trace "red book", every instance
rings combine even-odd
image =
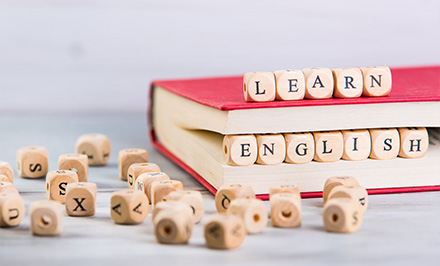
[[[355,176],[371,194],[436,190],[440,190],[440,145],[438,140],[440,123],[440,66],[391,69],[392,73],[393,85],[391,93],[384,97],[364,97],[345,99],[334,98],[318,100],[276,101],[268,102],[248,102],[244,101],[242,76],[232,77],[155,81],[151,85],[151,99],[148,113],[151,138],[153,145],[195,178],[213,194],[222,183],[248,183],[253,186],[260,198],[267,198],[267,192],[270,185],[282,182],[299,184],[303,197],[313,197],[320,196],[325,179],[330,178],[326,174]],[[224,134],[306,132],[310,131],[410,126],[429,127],[431,142],[427,155],[421,159],[407,159],[399,158],[384,161],[369,159],[359,162],[342,160],[334,163],[325,163],[313,162],[304,165],[284,163],[276,166],[258,165],[240,167],[226,165],[221,156],[221,141]]]

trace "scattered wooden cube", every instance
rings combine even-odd
[[[157,164],[151,163],[135,163],[131,165],[130,165],[127,172],[127,178],[128,184],[130,189],[134,189],[135,185],[135,182],[139,175],[143,173],[152,172],[161,172],[160,168]]]
[[[358,130],[342,130],[343,142],[343,152],[342,159],[346,160],[355,161],[365,160],[369,157],[371,150],[371,139],[369,131],[366,129],[360,129]]]
[[[61,235],[63,227],[62,224],[62,204],[55,201],[50,201],[44,200],[33,202],[30,206],[30,229],[33,235],[42,235],[46,236],[55,235]]]
[[[8,162],[0,161],[0,175],[4,175],[8,177],[9,181],[7,181],[13,183],[14,176],[14,172],[12,167]]]
[[[275,98],[276,91],[275,86],[275,77],[273,72],[250,72],[244,74],[243,81],[243,89],[245,100],[248,101],[260,102],[273,101]]]
[[[11,181],[8,176],[1,174],[0,175],[0,182],[6,182],[11,183]]]
[[[329,200],[335,198],[347,198],[352,200],[357,203],[357,205],[361,214],[365,212],[368,207],[368,193],[366,189],[363,187],[358,185],[356,186],[337,186],[333,188],[329,194],[328,199]]]
[[[300,190],[299,187],[293,184],[278,184],[280,185],[275,185],[270,187],[269,190],[269,198],[276,194],[281,193],[287,193],[294,194],[301,198],[300,194]]]
[[[19,191],[17,189],[12,183],[8,182],[0,182],[0,193],[9,194],[15,194],[19,195]]]
[[[332,73],[331,69],[327,68],[308,68],[303,70],[305,81],[305,99],[318,99],[331,98],[333,94],[334,86],[334,82]]]
[[[61,170],[67,170],[74,171],[77,173],[78,177],[78,182],[87,182],[88,180],[88,159],[87,155],[81,154],[64,154],[59,156],[58,161],[58,169]]]
[[[187,204],[191,207],[192,211],[191,215],[193,223],[199,223],[202,218],[204,214],[204,206],[202,194],[198,191],[190,190],[180,190],[178,191],[174,191],[170,193],[164,197],[164,201],[175,201],[182,202]]]
[[[151,184],[151,190],[150,194],[151,200],[151,204],[153,207],[159,202],[164,201],[164,197],[168,195],[170,193],[174,191],[183,190],[183,185],[181,181],[173,180],[167,180],[163,181],[153,181]]]
[[[97,185],[95,183],[87,182],[79,182],[75,183],[71,183],[66,186],[66,202],[65,200],[66,208],[66,213],[70,216],[91,216],[95,214],[96,204]]]
[[[299,164],[308,163],[312,161],[314,157],[315,153],[315,144],[313,134],[306,132],[304,133],[285,133],[284,136],[286,144],[286,155],[285,162]]]
[[[223,139],[223,152],[225,162],[229,165],[244,166],[250,165],[254,164],[257,158],[258,152],[257,143],[255,135],[225,135]]]
[[[357,203],[350,199],[346,198],[334,198],[328,200],[324,206],[323,215],[324,226],[326,230],[330,232],[345,233],[349,233],[356,232],[359,228],[362,222],[362,215],[356,205]]]
[[[227,213],[238,216],[242,219],[247,233],[252,234],[260,233],[264,229],[267,224],[268,218],[268,213],[266,208],[264,204],[261,200],[257,199],[247,199],[239,198],[232,201],[229,208],[228,207]]]
[[[266,134],[262,135],[257,135],[256,137],[258,149],[258,154],[256,162],[259,164],[272,165],[281,164],[285,160],[286,156],[286,143],[284,138],[282,134]]]
[[[165,173],[161,172],[145,172],[147,173],[140,174],[136,180],[135,183],[134,189],[141,191],[146,195],[150,203],[151,203],[151,186],[154,181],[165,181],[170,180],[169,176]]]
[[[119,151],[118,157],[119,159],[119,163],[120,179],[126,181],[127,179],[127,174],[129,166],[135,163],[147,163],[148,161],[148,154],[147,150],[143,149],[126,149]]]
[[[334,162],[340,160],[343,154],[343,139],[341,131],[323,131],[321,132],[313,132],[315,143],[315,151],[314,160],[320,162]]]
[[[111,213],[111,217],[115,223],[120,224],[138,224],[142,222],[146,217],[149,211],[149,203],[147,198],[145,194],[139,191],[135,190],[120,190],[112,193],[110,201]]]
[[[326,181],[323,188],[323,199],[324,203],[326,202],[330,193],[335,187],[340,186],[359,186],[359,184],[357,180],[353,177],[347,176],[339,176],[335,177],[332,177],[326,180]]]
[[[215,200],[216,208],[219,213],[224,213],[229,207],[232,200],[239,198],[255,198],[255,193],[251,186],[244,184],[225,184],[219,188],[215,196]]]
[[[398,129],[400,137],[400,150],[398,156],[406,158],[420,158],[424,156],[428,150],[429,142],[428,132],[427,132],[426,128],[420,127],[413,127],[411,128],[400,128]]]
[[[177,201],[161,201],[163,202],[158,202],[152,211],[152,221],[154,226],[157,222],[156,218],[160,212],[165,211],[169,211],[178,213],[179,212],[184,212],[191,216],[193,215],[193,211],[191,207],[186,203]]]
[[[25,208],[24,203],[21,197],[16,193],[8,193],[0,192],[0,227],[9,227],[16,226],[20,223],[23,218],[25,214]]]
[[[76,153],[83,154],[87,155],[88,159],[88,163],[90,166],[101,165],[106,165],[110,157],[111,147],[109,139],[105,135],[101,134],[84,134],[86,135],[81,135],[78,139],[76,143]]]
[[[243,242],[245,238],[246,234],[246,230],[243,223],[242,219],[234,215],[216,214],[209,216],[204,227],[204,235],[206,243],[209,248],[218,249],[234,249],[239,247]]]
[[[75,183],[78,182],[78,176],[76,172],[67,170],[57,170],[55,171],[51,171],[47,174],[46,179],[46,194],[48,200],[54,200],[64,204],[66,200],[66,186],[71,183]]]
[[[158,242],[164,244],[183,244],[187,243],[192,234],[193,227],[192,214],[184,211],[172,210],[163,210],[155,217],[154,232],[155,236]]]
[[[340,98],[353,98],[362,96],[363,86],[363,76],[361,70],[358,68],[341,68],[339,69],[333,69],[332,71],[334,79],[334,89],[333,96]]]
[[[362,72],[363,76],[363,91],[362,95],[365,96],[375,96],[375,97],[388,95],[390,92],[392,87],[392,83],[391,72],[388,66],[378,66],[374,67],[362,67],[360,68]]]
[[[21,148],[17,151],[17,171],[21,177],[30,178],[39,178],[43,177],[47,174],[48,168],[48,152],[46,148],[41,146],[33,146],[29,147],[25,147]]]
[[[270,204],[271,222],[273,226],[285,228],[290,227],[297,227],[301,226],[301,197],[295,194],[287,193],[279,193],[270,197]]]
[[[300,70],[281,70],[274,72],[275,77],[276,97],[274,97],[278,100],[296,100],[303,99],[305,94],[305,80],[303,72]]]
[[[400,147],[400,139],[398,130],[394,128],[388,128],[384,129],[369,129],[370,134],[372,142],[371,149],[370,158],[384,160],[392,159],[396,158],[399,153]]]

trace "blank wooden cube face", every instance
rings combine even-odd
[[[125,149],[120,151],[118,155],[119,161],[118,166],[119,164],[120,179],[126,181],[127,179],[127,175],[128,169],[132,164],[137,163],[147,163],[148,161],[148,154],[147,150],[143,149]]]
[[[14,176],[14,172],[12,167],[8,162],[0,161],[0,175],[4,175],[8,177],[9,181],[9,182],[13,183]]]
[[[325,228],[327,231],[341,233],[349,233],[356,232],[359,228],[361,224],[362,220],[362,215],[355,204],[351,199],[341,198],[328,200],[324,207],[323,214],[323,219]]]
[[[258,155],[258,151],[256,137],[253,135],[225,135],[223,141],[223,150],[224,158],[225,162],[229,165],[241,166],[245,166],[254,164],[256,160]]]
[[[58,162],[58,166],[59,170],[65,170],[74,171],[77,173],[78,177],[78,182],[87,182],[88,180],[88,159],[87,155],[81,154],[64,154],[60,156],[59,157]]]
[[[331,98],[333,94],[334,86],[334,82],[332,72],[329,68],[309,68],[303,70],[304,75],[305,79],[305,88],[306,86],[305,94],[305,98],[310,99],[318,99]]]
[[[11,194],[15,194],[19,195],[19,193],[17,189],[12,183],[8,182],[0,182],[0,193]]]
[[[286,155],[285,162],[290,163],[302,164],[311,162],[313,160],[315,152],[315,144],[313,135],[310,133],[285,133],[284,136],[286,144]]]
[[[154,231],[156,238],[159,243],[168,244],[183,244],[187,243],[192,234],[193,229],[193,225],[192,216],[185,212],[177,212],[170,210],[161,211],[155,219],[156,221],[154,228]]]
[[[158,181],[165,181],[170,180],[169,176],[165,173],[161,172],[149,172],[139,175],[138,177],[135,182],[136,182],[134,189],[141,191],[146,195],[150,203],[152,202],[151,197],[151,186],[153,182]]]
[[[66,200],[66,186],[71,183],[75,183],[78,182],[78,176],[76,172],[67,170],[55,170],[57,171],[52,171],[47,174],[46,179],[46,194],[48,200],[54,200],[64,204]]]
[[[187,203],[176,201],[163,201],[157,203],[152,211],[152,217],[153,225],[157,224],[157,219],[155,218],[160,216],[158,215],[163,211],[169,211],[173,213],[181,213],[181,212],[189,216],[193,216],[193,211],[191,207]]]
[[[326,181],[323,188],[323,198],[324,204],[327,200],[329,195],[334,188],[338,186],[359,186],[359,184],[357,180],[353,177],[347,176],[335,176],[337,177],[332,177],[326,180]]]
[[[400,128],[398,129],[400,137],[400,147],[399,156],[406,158],[420,158],[424,156],[428,150],[429,142],[428,132],[427,132],[426,128],[421,127],[417,128],[416,126],[412,128]]]
[[[12,193],[8,193],[0,192],[0,227],[9,227],[16,226],[20,223],[23,218],[25,214],[25,208],[24,203],[22,199],[18,194]]]
[[[87,182],[79,182],[77,183],[72,183],[67,185],[66,190],[66,213],[70,216],[91,216],[95,214],[96,205],[96,201],[97,187],[95,183]]]
[[[165,196],[174,191],[183,190],[183,186],[182,182],[175,180],[168,180],[164,181],[156,181],[152,182],[151,187],[151,193],[150,195],[151,199],[151,203],[153,207],[159,202],[165,201],[164,200]]]
[[[286,228],[289,227],[299,227],[301,224],[301,198],[294,194],[286,193],[280,193],[273,195],[270,199],[271,222],[273,226]]]
[[[251,72],[245,74],[243,78],[243,89],[245,100],[248,101],[260,102],[273,101],[275,98],[275,78],[273,72]]]
[[[216,214],[210,216],[204,227],[204,235],[206,243],[209,248],[218,249],[234,249],[239,247],[243,242],[246,235],[246,230],[242,221],[240,218],[234,215]]]
[[[305,81],[303,72],[300,70],[282,70],[274,72],[276,84],[276,100],[296,100],[303,99],[305,94]]]
[[[192,219],[193,223],[199,223],[202,218],[204,214],[204,207],[202,194],[198,191],[184,190],[174,191],[170,193],[166,196],[164,198],[165,201],[175,201],[182,202],[187,204],[191,207],[192,211]]]
[[[224,213],[229,207],[232,200],[239,198],[255,198],[255,193],[251,186],[244,184],[226,184],[220,187],[215,196],[215,200],[216,208],[219,213]]]
[[[362,73],[359,68],[343,68],[339,69],[333,69],[332,71],[334,79],[334,89],[333,96],[340,98],[351,98],[360,97],[362,93],[363,89],[363,78]]]
[[[333,188],[329,194],[328,199],[329,200],[335,198],[346,198],[350,199],[355,202],[356,202],[360,212],[362,214],[365,212],[368,207],[368,193],[366,189],[360,186],[338,186]]]
[[[378,66],[376,67],[362,67],[361,69],[363,76],[363,82],[364,82],[362,95],[365,96],[375,96],[375,97],[388,95],[391,92],[392,84],[391,72],[388,66]]]
[[[33,235],[43,235],[47,236],[54,235],[60,235],[62,232],[62,207],[61,203],[54,201],[36,201],[31,204],[30,209],[30,229]]]
[[[48,168],[48,152],[45,147],[37,146],[33,146],[31,147],[26,147],[20,148],[17,152],[17,168],[18,172],[21,177],[30,178],[39,178],[43,177],[47,174]]]
[[[334,162],[340,160],[343,154],[343,139],[341,131],[327,131],[325,132],[313,132],[315,143],[315,153],[314,160],[321,162]]]
[[[136,163],[131,165],[128,169],[127,174],[127,178],[128,184],[130,189],[134,189],[136,179],[143,173],[152,172],[161,172],[160,168],[157,164],[151,163]]]
[[[284,138],[282,134],[272,134],[268,135],[256,135],[258,150],[257,164],[273,165],[280,164],[285,160],[286,154],[286,143]]]
[[[227,211],[228,214],[236,215],[242,219],[245,227],[248,234],[253,234],[260,233],[264,229],[267,224],[268,218],[268,213],[266,208],[264,204],[261,200],[257,199],[236,199],[231,202],[230,206]]]
[[[145,194],[139,191],[133,190],[122,190],[113,192],[110,200],[111,207],[110,214],[111,212],[111,217],[115,223],[120,224],[138,224],[142,222],[146,217],[149,211],[149,203],[147,198]]]
[[[298,197],[302,197],[300,195],[300,191],[299,187],[293,184],[278,184],[280,185],[275,185],[270,187],[269,189],[269,193],[270,197],[276,194],[281,193],[287,193],[297,195]]]
[[[370,158],[384,160],[392,159],[396,158],[399,153],[400,147],[400,139],[399,135],[398,130],[394,128],[388,129],[369,129],[370,133],[372,142],[371,149]]]
[[[101,134],[86,134],[79,137],[76,144],[76,153],[83,154],[87,155],[88,159],[88,164],[92,166],[97,165],[106,165],[110,157],[111,147],[109,139],[105,135]]]
[[[366,129],[361,129],[359,130],[344,130],[340,132],[342,132],[343,140],[344,144],[343,145],[344,150],[343,151],[342,159],[346,160],[355,161],[364,160],[368,158],[370,154],[371,150],[371,139],[369,131]]]

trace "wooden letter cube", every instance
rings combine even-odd
[[[204,207],[202,194],[198,191],[188,190],[180,190],[178,191],[174,191],[165,196],[164,200],[169,201],[177,201],[182,202],[187,204],[191,207],[192,211],[192,219],[194,224],[199,223],[202,218],[204,214]]]
[[[429,142],[428,132],[427,132],[426,128],[420,127],[414,127],[412,128],[400,128],[398,129],[400,137],[400,147],[399,156],[406,158],[420,158],[424,156],[428,150]]]
[[[106,165],[110,157],[111,147],[109,139],[105,135],[101,134],[84,134],[86,135],[81,135],[78,139],[76,143],[76,153],[83,154],[87,155],[88,159],[88,164],[92,166],[99,165]]]
[[[58,202],[54,201],[43,201],[37,201],[32,203],[30,207],[30,229],[33,235],[42,235],[46,236],[55,235],[60,235],[62,232],[62,204]]]
[[[141,174],[140,174],[136,180],[135,183],[134,189],[141,191],[146,195],[150,203],[151,203],[151,186],[154,181],[165,181],[170,180],[169,176],[166,174],[162,172],[149,172]]]
[[[315,153],[315,144],[313,136],[311,133],[285,133],[284,136],[286,143],[286,155],[285,162],[299,164],[308,163],[312,161],[314,157]]]
[[[20,148],[17,152],[17,168],[18,172],[21,177],[30,178],[39,178],[43,177],[47,174],[48,170],[48,152],[45,147],[37,146],[33,146],[31,147],[26,147]]]
[[[389,94],[391,90],[392,86],[392,81],[390,68],[386,66],[378,66],[376,67],[362,67],[361,69],[363,76],[363,81],[364,83],[362,96],[385,96]]]
[[[138,177],[143,173],[152,172],[161,172],[160,168],[157,164],[151,163],[135,163],[131,165],[130,165],[127,172],[127,179],[130,190],[135,188],[135,182]]]
[[[276,92],[275,85],[275,78],[273,72],[257,72],[253,73],[251,72],[245,74],[243,78],[243,86],[244,96],[246,101],[252,101],[259,102],[274,101]]]
[[[308,68],[303,70],[304,75],[305,79],[305,88],[306,86],[305,94],[305,98],[310,99],[318,99],[331,98],[333,94],[334,86],[334,82],[332,72],[329,68]]]
[[[80,182],[76,183],[72,183],[67,185],[66,190],[66,213],[70,216],[91,216],[95,214],[96,204],[97,185],[95,183],[85,182]]]
[[[66,186],[71,183],[75,183],[78,182],[78,176],[76,172],[67,170],[55,170],[57,171],[52,171],[47,174],[46,179],[46,194],[48,200],[54,200],[64,204],[66,200]]]
[[[261,200],[257,199],[247,199],[239,198],[232,201],[227,211],[230,214],[235,215],[241,218],[245,227],[247,234],[253,234],[260,233],[264,228],[267,224],[268,218],[268,213],[266,208],[264,204]]]
[[[159,243],[168,244],[182,244],[187,243],[192,234],[193,226],[194,224],[192,219],[192,215],[184,211],[170,210],[162,210],[155,218],[154,231],[156,239]]]
[[[15,194],[19,195],[19,191],[17,189],[12,183],[8,182],[0,182],[0,193],[9,194]]]
[[[276,100],[296,100],[303,99],[305,94],[305,81],[303,72],[300,70],[282,70],[274,72],[276,85]]]
[[[356,232],[359,228],[361,224],[362,220],[362,215],[359,210],[355,202],[350,199],[344,198],[334,198],[328,200],[324,207],[323,214],[323,218],[325,229],[330,232],[345,233],[349,233]]]
[[[151,191],[150,195],[151,199],[151,203],[153,207],[159,202],[164,201],[165,196],[174,191],[183,190],[183,185],[181,181],[173,180],[167,180],[163,181],[155,181],[151,183]]]
[[[355,202],[356,202],[360,212],[362,214],[365,212],[368,207],[368,193],[366,189],[364,187],[360,186],[335,186],[331,191],[328,197],[328,200],[335,198],[346,198],[350,199]]]
[[[157,225],[157,221],[156,217],[160,217],[158,215],[163,211],[168,211],[172,212],[177,213],[183,212],[190,216],[193,216],[193,211],[191,207],[187,203],[176,201],[161,201],[163,202],[158,202],[152,211],[152,219],[153,225]]]
[[[224,213],[229,207],[232,200],[239,198],[255,198],[255,193],[251,186],[244,184],[225,184],[219,188],[215,196],[215,200],[216,208],[219,213]]]
[[[0,161],[0,175],[4,175],[8,177],[9,181],[7,181],[13,183],[14,176],[14,172],[12,167],[8,162]]]
[[[339,176],[335,177],[332,177],[326,180],[326,181],[323,188],[323,199],[324,203],[327,201],[328,197],[333,189],[338,186],[359,186],[359,184],[357,180],[353,177],[347,176]]]
[[[269,197],[271,197],[276,194],[281,193],[286,193],[293,194],[301,198],[300,194],[300,190],[298,186],[291,184],[281,184],[279,185],[275,185],[270,187],[269,190]]]
[[[135,190],[120,190],[112,193],[110,201],[111,211],[111,217],[115,223],[120,224],[138,224],[142,222],[146,217],[149,211],[149,203],[147,198],[145,194],[139,191]]]
[[[343,152],[342,159],[346,160],[355,161],[365,160],[369,157],[371,150],[371,139],[369,131],[366,129],[361,129],[357,130],[345,130],[341,131],[343,138],[343,148],[344,148]]]
[[[74,171],[77,173],[78,177],[78,182],[87,182],[88,180],[88,159],[87,155],[81,154],[64,154],[59,156],[58,161],[58,166],[59,170],[67,170]]]
[[[271,222],[273,226],[286,228],[289,227],[297,227],[301,226],[301,198],[294,194],[288,193],[279,193],[270,197]]]
[[[273,165],[280,164],[285,160],[286,154],[286,143],[284,138],[282,134],[270,134],[266,135],[256,135],[258,150],[257,164]]]
[[[12,183],[8,176],[1,174],[0,175],[0,182],[5,182]]]
[[[362,93],[363,89],[363,76],[361,70],[358,68],[344,68],[340,69],[333,69],[332,71],[334,79],[334,89],[333,96],[340,98],[351,98],[360,97]]]
[[[120,179],[126,181],[127,179],[127,174],[129,166],[135,163],[147,163],[148,161],[148,154],[147,150],[143,149],[125,149],[120,151],[118,155],[119,159],[119,163]]]
[[[23,218],[25,214],[25,208],[24,203],[22,199],[18,194],[14,193],[6,193],[0,192],[0,227],[9,227],[16,226],[20,223]]]
[[[374,159],[385,160],[392,159],[396,158],[399,153],[400,147],[400,139],[398,130],[394,128],[388,129],[369,129],[370,133],[372,142],[370,157]]]
[[[239,247],[243,242],[246,235],[246,230],[243,223],[242,219],[234,215],[215,214],[210,216],[205,224],[204,229],[204,235],[206,243],[209,248],[218,249],[234,249]]]
[[[257,158],[258,152],[256,137],[253,135],[225,135],[223,141],[224,160],[228,165],[245,166],[254,164]]]
[[[343,139],[341,131],[325,131],[323,132],[313,132],[315,143],[315,153],[314,160],[321,162],[334,162],[340,160],[343,154]]]

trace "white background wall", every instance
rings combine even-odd
[[[314,66],[337,67],[379,65],[402,66],[440,64],[440,1],[431,0],[419,1],[258,1],[184,1],[86,0],[82,1],[20,0],[0,1],[0,114],[13,113],[105,113],[144,112],[147,104],[147,90],[151,79],[212,76],[241,74],[250,71],[273,70]]]

